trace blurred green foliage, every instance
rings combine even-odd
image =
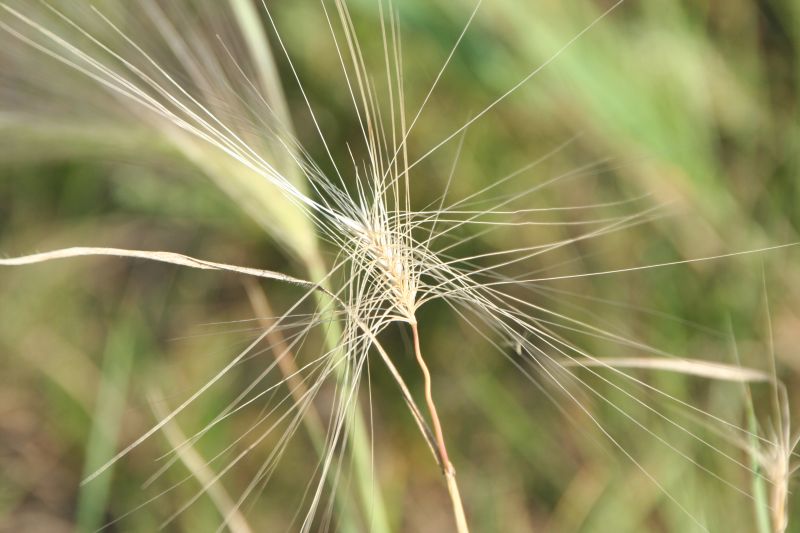
[[[512,274],[559,277],[677,261],[796,242],[800,228],[800,6],[791,0],[741,0],[693,2],[624,2],[567,47],[563,47],[611,5],[608,1],[484,1],[409,140],[414,161],[538,67],[547,65],[468,129],[448,201],[466,196],[573,138],[574,142],[521,179],[497,188],[490,196],[500,198],[590,163],[605,161],[602,170],[558,181],[513,205],[544,208],[610,202],[647,195],[635,208],[666,204],[667,214],[616,233],[566,246],[522,264]],[[156,423],[146,392],[158,386],[170,407],[177,406],[254,338],[253,312],[239,278],[229,275],[117,260],[86,259],[0,271],[0,530],[69,531],[77,521],[86,528],[118,518],[188,476],[178,465],[145,490],[140,487],[164,462],[155,460],[172,447],[159,435],[108,471],[102,486],[79,487],[81,476]],[[686,532],[698,530],[678,503],[714,531],[755,531],[756,521],[752,499],[699,468],[707,468],[749,494],[751,476],[644,406],[653,405],[747,464],[747,454],[662,398],[650,393],[639,403],[598,376],[583,376],[602,396],[581,392],[586,412],[556,393],[542,375],[530,379],[516,367],[512,346],[502,354],[442,303],[421,308],[420,321],[445,429],[474,531]],[[2,121],[8,102],[0,101],[0,249],[5,256],[80,244],[171,250],[203,258],[303,274],[296,258],[207,178],[208,168],[171,151],[138,131],[67,132]],[[728,322],[744,364],[769,370],[771,336],[779,373],[792,391],[800,368],[800,251],[787,248],[770,252],[667,267],[538,283],[514,293],[552,310],[678,356],[734,363]],[[450,528],[449,506],[437,469],[384,368],[376,360],[369,368],[376,479],[383,491],[392,527],[399,531],[443,531]],[[338,162],[363,155],[355,116],[318,2],[267,2]],[[407,0],[397,3],[403,47],[406,103],[415,112],[471,13],[470,2]],[[255,531],[289,530],[317,453],[305,434],[299,431],[265,492],[245,509]],[[640,371],[635,376],[738,425],[746,425],[741,386]],[[188,435],[209,423],[269,360],[268,352],[231,373],[177,421]],[[568,225],[517,226],[475,238],[457,249],[466,255],[576,237],[581,229]],[[418,209],[440,199],[460,136],[412,169],[413,203]],[[199,489],[191,478],[109,529],[113,531],[151,531]],[[284,57],[276,55],[291,115],[302,145],[324,169],[326,156]],[[380,88],[383,64],[378,8],[372,0],[349,2],[366,59]],[[171,531],[216,531],[221,517],[205,496],[166,528]],[[255,419],[245,416],[216,427],[194,447],[209,459],[242,434]],[[561,334],[595,356],[639,355],[640,348],[562,329]],[[400,370],[418,394],[422,382],[399,327],[386,335]],[[236,498],[269,451],[269,440],[222,484]],[[265,282],[272,307],[285,310],[297,295],[296,290]],[[571,223],[581,215],[555,211],[536,220]],[[631,213],[631,205],[605,208],[607,217]],[[792,509],[790,523],[800,523],[800,510]],[[617,438],[624,454],[602,432]],[[769,394],[755,387],[756,400]]]

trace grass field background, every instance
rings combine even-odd
[[[513,204],[520,208],[549,208],[608,202],[599,213],[610,218],[664,204],[657,218],[623,231],[569,245],[513,267],[508,273],[567,278],[516,288],[514,295],[674,355],[735,364],[770,370],[773,358],[794,407],[800,366],[800,250],[794,247],[710,261],[586,277],[576,275],[713,256],[796,242],[800,228],[800,7],[793,1],[624,2],[561,52],[561,48],[611,6],[609,2],[491,0],[483,3],[412,134],[408,148],[414,161],[539,66],[547,65],[467,130],[449,198],[464,197],[571,140],[568,146],[524,176],[492,192],[497,199],[601,160],[601,169],[560,180]],[[0,529],[11,531],[89,531],[132,510],[189,475],[180,463],[145,489],[141,489],[172,445],[160,432],[102,477],[82,487],[79,480],[157,422],[152,405],[175,408],[258,334],[253,323],[236,323],[256,316],[240,277],[117,259],[78,259],[0,272]],[[514,346],[503,356],[445,306],[434,302],[419,311],[440,412],[473,531],[678,532],[700,530],[677,503],[714,531],[759,531],[752,475],[686,435],[680,427],[692,427],[740,462],[751,461],[741,447],[654,394],[640,399],[675,418],[675,426],[598,377],[584,376],[610,403],[584,391],[581,398],[603,427],[644,467],[645,474],[574,404],[559,396],[555,403],[513,365]],[[106,119],[93,124],[16,120],[13,98],[0,92],[0,254],[9,256],[80,244],[176,251],[198,257],[304,275],[297,248],[304,235],[268,233],[268,194],[248,206],[219,190],[219,179],[234,171],[190,158],[147,130]],[[364,385],[362,406],[372,420],[375,474],[393,531],[444,531],[451,527],[448,501],[439,472],[390,378],[376,358],[369,368],[371,403]],[[319,4],[300,0],[269,5],[337,160],[348,161],[348,144],[361,156],[356,119]],[[407,106],[416,111],[471,12],[470,2],[406,0],[398,4]],[[247,503],[245,516],[255,531],[296,530],[293,518],[318,456],[306,435],[300,430],[264,492]],[[748,425],[742,386],[665,373],[633,371],[638,378],[738,425]],[[580,211],[545,211],[533,219],[554,224],[514,226],[469,240],[458,252],[467,255],[564,239],[580,234]],[[191,435],[213,419],[271,357],[268,352],[236,368],[177,420],[176,430]],[[419,209],[438,200],[448,179],[460,136],[412,169],[412,204]],[[111,527],[112,531],[151,531],[200,488],[193,478]],[[296,135],[317,162],[326,158],[285,59],[275,53]],[[349,2],[367,63],[383,76],[379,15],[374,1]],[[213,429],[194,449],[208,459],[248,429],[259,415],[257,408]],[[222,519],[210,498],[205,495],[166,527],[168,531],[215,531]],[[423,383],[402,327],[385,334],[396,363],[417,395]],[[561,329],[573,343],[597,357],[637,356],[640,349]],[[267,440],[222,482],[234,498],[245,488],[274,443]],[[264,282],[271,306],[283,313],[298,296],[298,290]],[[753,386],[757,415],[765,426],[770,414],[769,388]],[[358,489],[346,473],[340,489],[347,500]],[[57,86],[62,70],[38,74]],[[791,510],[789,532],[800,520],[800,511]],[[653,438],[627,415],[659,435]],[[336,253],[323,245],[326,262]],[[0,46],[13,38],[0,32]],[[325,393],[316,406],[325,413]],[[463,239],[481,230],[468,227]]]

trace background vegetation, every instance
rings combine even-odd
[[[800,116],[800,6],[791,0],[711,0],[699,2],[625,2],[467,130],[450,198],[463,197],[573,138],[570,145],[519,181],[494,191],[498,197],[603,159],[602,170],[557,182],[526,198],[524,207],[548,208],[640,198],[634,207],[668,206],[655,220],[537,257],[515,272],[550,277],[605,271],[755,249],[797,241],[800,228]],[[188,475],[178,466],[142,490],[171,444],[161,434],[117,464],[111,474],[80,488],[80,478],[155,423],[152,405],[177,406],[255,336],[252,323],[236,323],[256,316],[239,277],[125,260],[86,259],[0,271],[0,529],[11,531],[68,531],[75,525],[90,530],[131,510]],[[614,407],[591,395],[583,399],[604,427],[663,487],[659,488],[603,435],[573,403],[556,403],[445,307],[432,304],[419,311],[441,414],[473,531],[636,532],[697,530],[664,490],[715,531],[755,531],[754,503],[646,433]],[[0,100],[0,254],[13,255],[73,245],[100,245],[177,251],[199,257],[302,274],[295,256],[217,186],[205,169],[145,133],[129,128],[78,131],[13,120],[11,99]],[[800,250],[788,248],[766,253],[615,274],[541,282],[518,293],[540,305],[673,354],[732,363],[735,346],[745,365],[769,370],[772,356],[791,393],[800,371]],[[608,7],[609,2],[490,0],[483,4],[409,141],[414,160],[543,63]],[[438,470],[382,366],[369,368],[375,465],[391,526],[398,531],[442,531],[450,528],[449,508]],[[269,5],[332,147],[342,161],[357,137],[357,125],[318,2],[278,2]],[[397,5],[403,42],[406,102],[417,108],[471,12],[470,2],[404,0]],[[299,431],[268,488],[245,513],[255,530],[285,530],[290,524],[317,452]],[[619,407],[696,460],[750,494],[752,477],[599,379],[588,380]],[[660,373],[637,372],[638,377],[737,424],[746,424],[740,386]],[[186,435],[203,428],[270,357],[268,353],[236,369],[177,422]],[[575,225],[516,226],[471,240],[465,254],[549,242],[579,234]],[[413,204],[421,209],[442,194],[458,143],[458,138],[413,169]],[[189,480],[111,528],[120,531],[150,531],[199,489]],[[318,162],[325,157],[284,59],[276,58],[298,137]],[[379,13],[373,0],[349,2],[368,62],[381,67]],[[221,520],[210,498],[204,496],[166,528],[171,531],[215,531]],[[385,339],[407,380],[419,394],[422,381],[408,349],[408,339],[399,328]],[[253,419],[238,417],[197,444],[199,456],[209,457],[247,429]],[[596,356],[637,355],[636,347],[611,344],[578,332],[562,333]],[[239,494],[269,450],[268,443],[223,483],[230,494]],[[272,307],[285,310],[297,291],[265,282]],[[582,219],[578,213],[551,211],[536,220],[569,223]],[[631,204],[605,208],[608,217],[631,212]],[[746,463],[748,455],[730,442],[726,451]],[[683,411],[675,416],[681,425],[695,424]],[[13,37],[0,32],[0,47]]]

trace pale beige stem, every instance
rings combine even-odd
[[[172,421],[161,428],[169,443],[176,451],[180,460],[205,489],[215,506],[222,516],[228,529],[233,533],[249,533],[253,531],[237,506],[220,483],[214,482],[215,475],[203,457],[190,445],[186,445],[187,439],[176,422]],[[152,386],[148,392],[151,407],[155,415],[160,419],[166,418],[170,412],[164,407],[164,399],[160,390]]]
[[[457,530],[460,533],[468,533],[469,531],[465,513],[463,507],[455,475],[455,471],[451,463],[449,468],[445,473],[448,489],[451,499]]]
[[[421,351],[417,323],[410,323],[412,331],[415,354],[424,376],[425,390],[425,397],[433,425],[436,443],[441,461],[441,466],[446,479],[448,491],[450,496],[458,533],[468,533],[468,526],[456,479],[456,472],[449,458],[440,421],[432,394],[432,382],[430,373]]]
[[[252,278],[245,278],[244,283],[246,291],[252,307],[258,317],[259,324],[266,330],[266,338],[276,356],[278,366],[296,403],[301,404],[308,392],[308,387],[302,379],[293,354],[280,331],[274,327],[273,311],[263,290]],[[310,405],[305,414],[306,421],[313,438],[324,438],[324,426],[318,413],[314,406]]]

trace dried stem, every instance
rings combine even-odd
[[[305,382],[301,379],[299,369],[295,361],[295,357],[278,328],[274,328],[274,314],[268,299],[260,285],[251,278],[244,278],[245,289],[252,307],[256,314],[260,325],[266,332],[266,338],[276,356],[278,367],[285,380],[292,396],[297,404],[301,404],[303,399],[307,396],[308,388]],[[315,439],[315,445],[324,443],[324,426],[318,412],[314,406],[310,405],[304,416],[312,439]]]
[[[468,533],[468,526],[456,479],[456,472],[449,458],[440,421],[432,394],[432,382],[430,372],[424,359],[420,347],[418,327],[416,322],[410,323],[413,335],[414,348],[416,357],[424,376],[425,386],[425,397],[432,422],[435,435],[436,443],[441,461],[441,466],[447,482],[447,486],[450,496],[458,533]]]
[[[178,425],[173,420],[161,428],[170,445],[174,448],[180,460],[203,487],[207,487],[206,492],[217,509],[225,520],[224,525],[233,533],[252,533],[252,530],[238,507],[221,484],[215,482],[215,475],[204,458],[190,445],[186,445],[187,439]],[[148,391],[148,396],[151,408],[158,419],[163,419],[169,416],[169,411],[165,409],[163,395],[157,387],[151,387]]]

